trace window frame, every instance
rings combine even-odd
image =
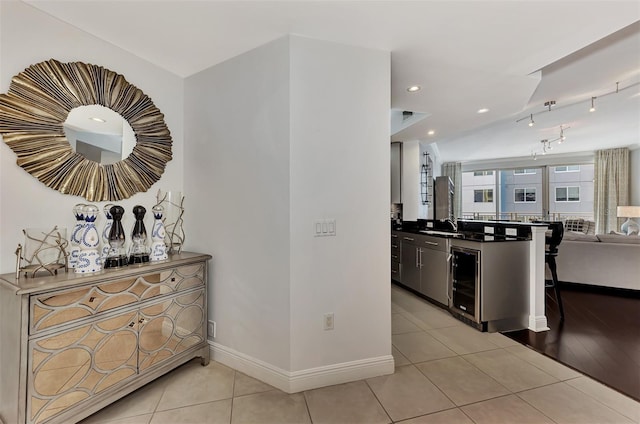
[[[554,173],[561,173],[576,172],[580,172],[580,165],[562,165],[560,166],[554,166]],[[563,170],[558,170],[558,168],[566,168]],[[575,169],[570,169],[570,168],[574,168]]]
[[[493,196],[494,189],[492,188],[485,188],[483,189],[474,189],[474,203],[494,203]],[[476,201],[476,194],[480,193],[483,194],[482,195],[482,201]],[[490,193],[491,195],[491,200],[485,200],[489,198],[488,194]]]
[[[520,168],[518,169],[514,169],[513,171],[514,175],[536,175],[537,173],[537,167],[536,169],[532,168]],[[523,172],[518,172],[521,171]],[[534,172],[529,172],[532,171]]]
[[[556,186],[554,192],[554,201],[560,203],[570,203],[568,202],[575,203],[580,202],[580,186]],[[572,189],[577,189],[577,191],[578,195],[577,200],[570,200],[569,191],[570,187]],[[558,195],[557,190],[559,189],[565,189],[565,200],[558,200]]]
[[[521,187],[517,188],[514,188],[514,203],[537,203],[537,189],[534,187]],[[523,199],[525,199],[521,201],[516,199],[516,194],[518,190],[523,190]],[[530,192],[528,191],[532,191],[534,196],[534,200],[533,201],[527,200],[527,194]]]

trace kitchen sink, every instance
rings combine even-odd
[[[464,234],[444,231],[434,230],[420,230],[419,232],[424,234],[433,235],[440,235],[448,237],[462,237],[463,235]]]

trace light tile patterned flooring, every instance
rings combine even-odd
[[[394,374],[289,395],[243,374],[213,361],[206,367],[201,367],[198,360],[194,360],[86,419],[83,424],[108,423],[130,424],[189,423],[260,423],[369,424],[399,422],[410,424],[469,423],[574,423],[579,424],[640,423],[640,403],[617,392],[499,334],[481,333],[452,318],[448,313],[397,287],[392,286],[392,339],[396,370]]]

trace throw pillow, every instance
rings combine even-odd
[[[568,219],[565,221],[564,228],[567,231],[577,231],[584,232],[583,229],[584,223],[584,219],[580,218],[581,219]]]
[[[585,234],[591,235],[595,235],[595,221],[592,221],[588,220],[584,222],[582,230]]]
[[[589,235],[579,231],[568,231],[564,233],[563,240],[566,241],[574,241],[595,242],[600,242],[599,238],[594,234]]]

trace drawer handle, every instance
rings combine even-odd
[[[132,327],[136,324],[133,322],[132,322],[127,326]]]
[[[392,244],[391,247],[393,248],[397,248],[398,246],[394,244]]]
[[[94,302],[95,298],[96,297],[91,296],[93,297],[90,297],[89,302]]]
[[[398,256],[396,255],[392,255],[390,256],[394,259],[398,259]]]
[[[141,324],[146,320],[144,318],[140,318],[138,322],[140,324]]]
[[[410,241],[414,241],[414,239],[409,237],[404,237],[405,240]]]
[[[393,238],[397,238],[398,236],[394,234],[392,234],[391,237]]]
[[[425,241],[425,244],[437,246],[439,245],[439,243],[427,241]]]
[[[171,279],[171,282],[175,282],[176,280],[175,276],[174,278],[173,276]]]
[[[398,272],[395,270],[391,270],[391,272],[395,274],[396,273]]]

